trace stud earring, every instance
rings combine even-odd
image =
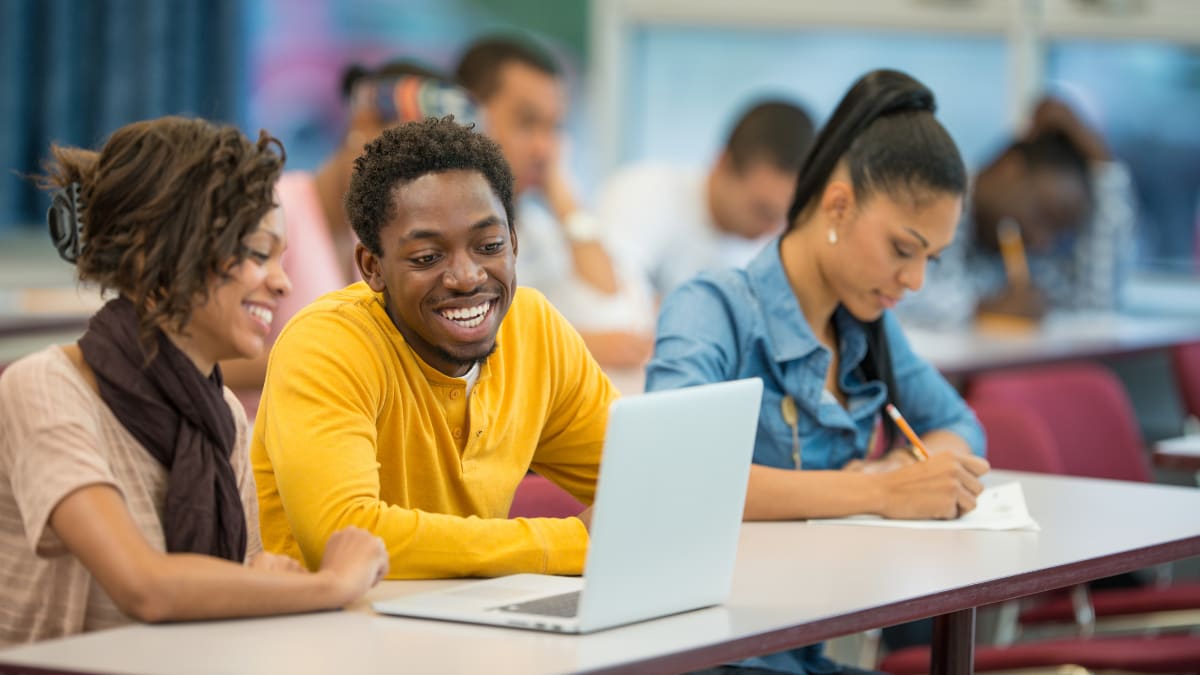
[[[838,236],[836,231],[833,227],[828,230],[827,238],[830,245],[835,245],[838,241]]]

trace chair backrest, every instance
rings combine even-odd
[[[1180,399],[1188,415],[1200,419],[1200,342],[1194,342],[1189,344],[1177,345],[1171,348],[1170,353],[1179,390]]]
[[[517,488],[509,514],[509,518],[524,517],[540,517],[563,518],[575,516],[587,508],[567,492],[544,477],[536,474],[529,474],[523,478]]]
[[[969,401],[987,436],[987,457],[992,467],[997,469],[1056,474],[1066,473],[1051,431],[1039,415],[1025,406],[1000,399]]]
[[[1020,405],[1040,416],[1052,436],[1065,472],[1069,475],[1149,482],[1151,476],[1144,447],[1132,405],[1119,380],[1107,369],[1095,363],[1071,363],[1034,368],[997,371],[976,376],[969,385],[969,399],[976,402],[998,400]]]

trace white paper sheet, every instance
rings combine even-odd
[[[1040,527],[1028,512],[1020,482],[1012,482],[998,486],[987,488],[977,497],[977,507],[969,513],[955,520],[909,520],[887,519],[873,515],[863,515],[832,519],[812,519],[809,523],[820,525],[830,524],[839,525],[862,525],[912,529],[981,530],[1014,530],[1039,531]]]

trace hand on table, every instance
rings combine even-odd
[[[327,542],[321,564],[320,573],[332,575],[338,589],[339,605],[345,605],[355,600],[380,581],[388,573],[389,561],[387,550],[382,539],[362,529],[355,527],[348,527],[334,533]]]

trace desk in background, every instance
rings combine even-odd
[[[1163,440],[1156,443],[1153,458],[1155,465],[1164,468],[1190,472],[1194,474],[1197,485],[1200,485],[1200,433]]]
[[[1200,315],[1148,315],[1093,313],[1060,313],[1049,316],[1038,328],[1025,332],[999,332],[970,328],[951,330],[934,330],[907,326],[905,332],[914,350],[947,376],[961,376],[985,370],[1083,358],[1099,358],[1167,347],[1200,340]]]
[[[0,366],[51,344],[61,344],[73,341],[83,333],[92,314],[103,305],[99,294],[92,290],[71,287],[59,288],[0,289]]]
[[[1122,313],[1100,312],[1053,312],[1038,328],[1025,332],[1002,332],[981,330],[973,327],[949,328],[929,328],[905,325],[905,331],[915,351],[948,376],[962,376],[985,370],[1075,359],[1094,359],[1163,348],[1200,340],[1200,278],[1143,274],[1129,280],[1123,293]]]
[[[732,595],[726,605],[582,636],[572,636],[380,616],[370,611],[369,600],[413,593],[460,581],[384,582],[348,611],[276,618],[130,627],[0,651],[0,671],[15,671],[20,664],[64,671],[174,674],[224,672],[283,673],[360,673],[429,672],[458,673],[676,672],[700,668],[923,617],[938,616],[936,654],[945,673],[970,673],[975,607],[1200,554],[1200,490],[1108,481],[997,472],[986,479],[992,484],[1019,479],[1042,532],[931,531],[816,525],[799,522],[746,524],[742,532]]]

